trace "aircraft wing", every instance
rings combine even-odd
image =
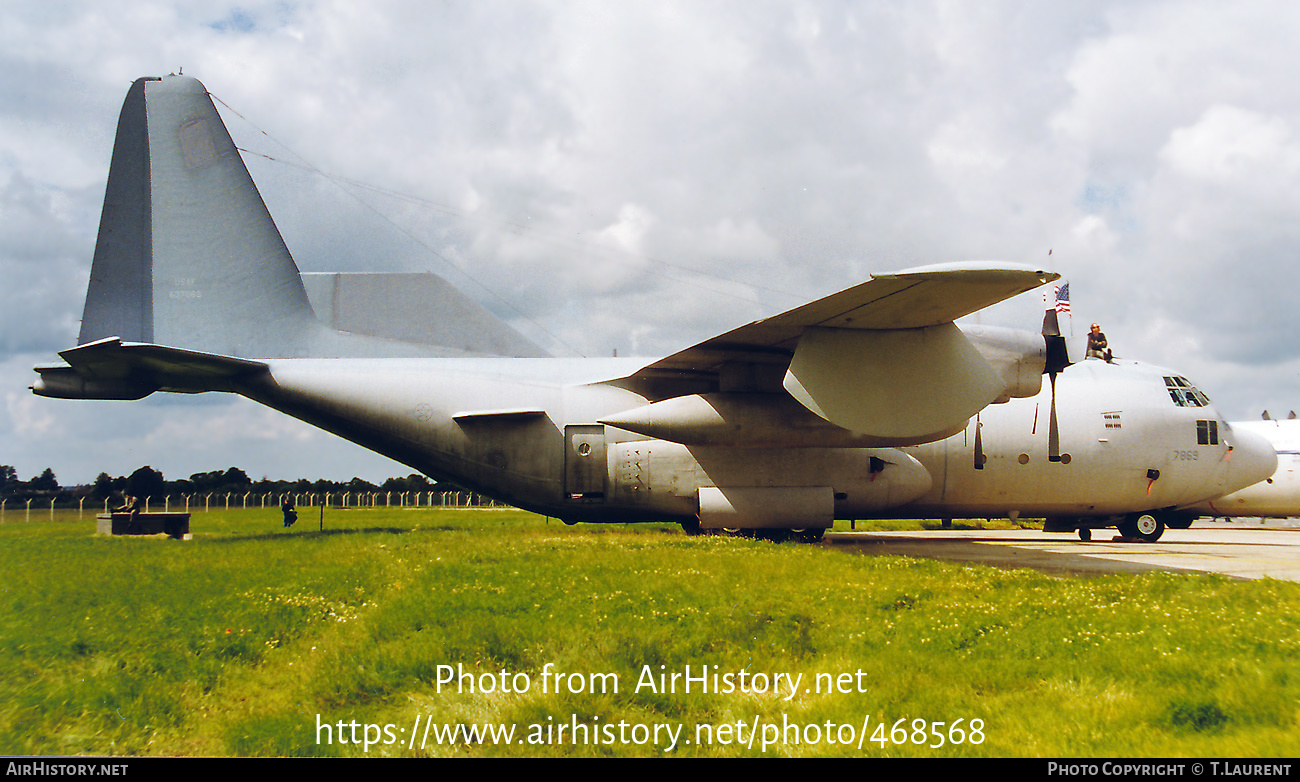
[[[869,281],[769,318],[747,324],[645,366],[619,383],[657,401],[687,394],[717,391],[771,391],[783,388],[815,414],[844,428],[900,441],[924,441],[961,425],[979,410],[1003,394],[1006,383],[951,321],[1059,278],[1058,274],[1021,265],[986,263],[959,263],[924,267],[874,276]]]

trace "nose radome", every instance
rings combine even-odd
[[[1229,458],[1226,479],[1225,493],[1236,491],[1258,483],[1272,476],[1277,468],[1277,454],[1271,443],[1261,435],[1238,427],[1233,429],[1228,441],[1233,449]]]

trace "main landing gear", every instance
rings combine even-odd
[[[1194,517],[1185,513],[1152,510],[1107,518],[1047,518],[1043,528],[1045,532],[1077,532],[1079,539],[1085,542],[1092,540],[1094,530],[1112,526],[1116,527],[1123,539],[1153,543],[1161,538],[1166,528],[1185,529],[1189,527]]]
[[[1117,525],[1120,533],[1127,538],[1138,538],[1147,542],[1154,543],[1162,536],[1166,526],[1164,520],[1155,513],[1132,513]]]

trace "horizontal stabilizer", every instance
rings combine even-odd
[[[464,354],[518,357],[545,357],[547,353],[473,300],[457,290],[439,276],[426,272],[350,272],[346,273],[303,273],[301,277],[311,304],[318,318],[328,327],[347,332],[396,341],[449,348]]]
[[[267,370],[267,365],[262,362],[152,344],[123,343],[118,338],[109,338],[60,352],[60,356],[79,372],[89,377],[121,377],[133,371],[145,370],[157,373],[196,377],[233,378]]]
[[[259,376],[269,369],[263,362],[151,344],[127,343],[112,337],[60,352],[68,366],[37,367],[42,379],[32,388],[39,395],[73,398],[135,399],[159,390],[193,393],[208,391],[234,391],[237,385]]]

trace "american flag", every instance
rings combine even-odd
[[[1069,286],[1068,282],[1058,286],[1053,286],[1053,293],[1055,300],[1055,310],[1059,313],[1070,314]]]

